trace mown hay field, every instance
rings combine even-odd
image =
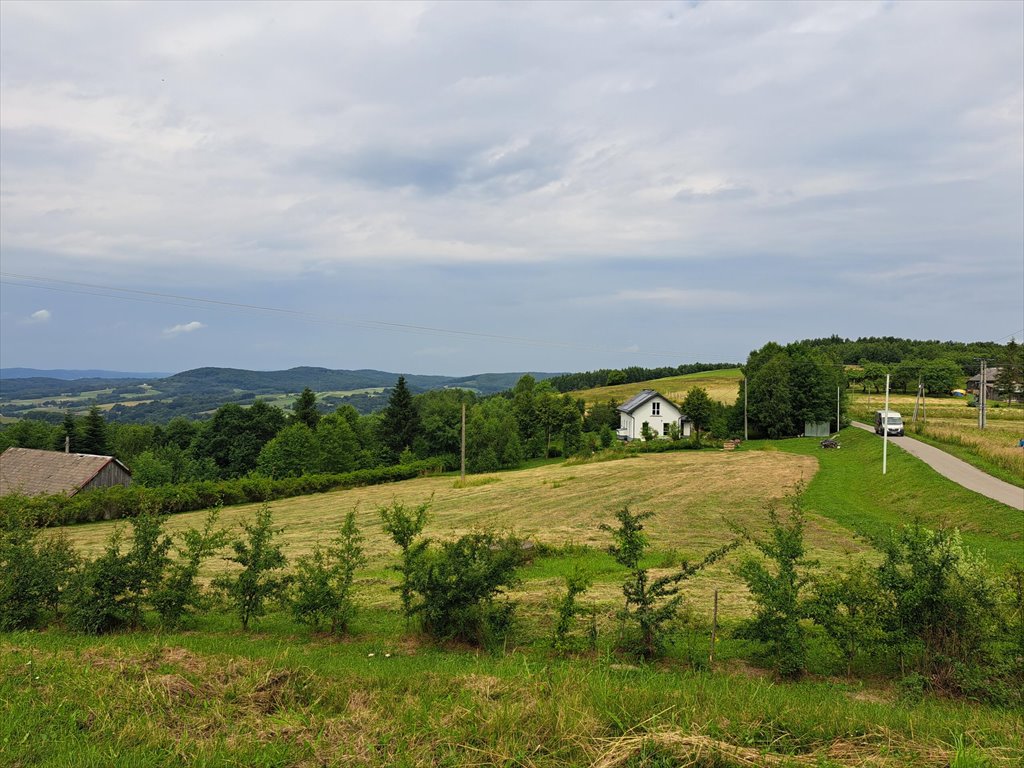
[[[568,544],[605,549],[611,540],[598,526],[614,522],[614,513],[624,506],[656,514],[647,524],[653,551],[653,566],[676,564],[680,558],[697,558],[734,537],[730,524],[759,529],[765,525],[768,505],[778,504],[800,484],[809,482],[817,470],[817,459],[780,452],[682,451],[572,466],[559,464],[501,473],[469,476],[463,488],[457,476],[442,475],[398,483],[281,500],[271,503],[275,524],[283,528],[284,551],[290,560],[309,552],[317,542],[328,544],[348,510],[355,509],[369,560],[363,574],[364,597],[372,604],[389,604],[397,599],[386,587],[392,578],[386,567],[396,561],[397,550],[382,530],[379,509],[396,501],[409,505],[431,502],[426,535],[444,539],[479,528],[509,529],[535,542],[559,547]],[[697,577],[688,588],[697,602],[710,604],[713,591],[719,588],[723,613],[737,615],[747,612],[745,590],[732,573],[733,562],[719,564]],[[834,521],[815,515],[809,519],[807,538],[810,548],[824,562],[833,563],[863,548],[851,532]],[[90,556],[100,552],[116,523],[96,523],[66,529],[75,546]],[[523,583],[520,596],[529,602],[542,601],[561,588],[561,575],[542,574]],[[223,509],[220,522],[233,531],[256,512],[256,504]],[[595,587],[594,598],[616,601],[621,576],[615,571]],[[204,511],[171,516],[167,528],[172,532],[202,525]],[[208,563],[206,577],[232,567],[219,558]]]
[[[644,389],[654,389],[673,402],[680,404],[692,387],[700,387],[705,389],[711,398],[730,405],[736,402],[739,384],[742,379],[740,370],[736,368],[709,371],[627,384],[593,388],[571,392],[571,397],[584,399],[588,406],[613,399],[620,404]]]

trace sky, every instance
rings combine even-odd
[[[0,17],[0,366],[173,372],[207,365],[272,370],[302,365],[458,375],[487,371],[562,371],[740,360],[765,343],[830,335],[1003,341],[1024,335],[1024,2],[631,3],[58,3],[3,1]]]

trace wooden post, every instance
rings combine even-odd
[[[714,665],[715,647],[717,636],[718,595],[718,591],[717,588],[714,592],[713,615],[709,659],[709,667]]]
[[[744,441],[748,440],[748,426],[747,407],[748,403],[747,388],[747,379],[745,375],[743,381],[744,387]]]
[[[460,479],[464,484],[465,478],[465,459],[466,437],[466,406],[463,402],[461,412],[461,462]]]

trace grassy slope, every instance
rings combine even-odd
[[[623,503],[658,512],[651,524],[655,566],[699,551],[727,537],[722,518],[758,526],[764,505],[803,479],[812,555],[831,565],[865,549],[849,530],[873,533],[914,516],[967,528],[966,539],[1003,563],[1021,557],[1020,515],[953,486],[895,448],[886,478],[877,473],[878,444],[871,434],[847,430],[841,451],[822,451],[814,439],[747,444],[739,453],[670,453],[581,466],[548,465],[479,478],[459,489],[451,476],[282,501],[273,506],[292,555],[307,551],[317,536],[324,540],[344,512],[357,503],[372,560],[358,580],[364,607],[349,640],[312,637],[282,614],[271,614],[245,635],[225,612],[203,617],[191,631],[173,634],[142,633],[103,638],[75,637],[59,631],[0,636],[0,764],[53,766],[392,765],[666,766],[684,764],[702,749],[703,765],[938,766],[965,754],[977,758],[973,765],[1011,766],[1024,760],[1023,714],[965,702],[900,700],[891,688],[822,677],[798,685],[780,684],[738,662],[739,641],[724,640],[719,649],[720,667],[738,674],[708,674],[686,666],[705,654],[706,637],[688,634],[663,665],[637,669],[614,664],[606,649],[612,640],[621,571],[601,552],[587,551],[574,558],[542,558],[526,570],[520,590],[524,631],[515,650],[499,656],[432,647],[405,633],[388,586],[394,553],[383,540],[373,509],[395,498],[415,504],[434,494],[431,535],[446,535],[479,524],[512,525],[550,543],[606,544],[595,527]],[[577,559],[595,571],[599,583],[588,597],[601,614],[601,652],[569,661],[555,658],[543,647],[561,577]],[[704,615],[712,586],[723,589],[725,614],[736,616],[745,604],[726,565],[686,585],[689,604]],[[101,524],[71,528],[76,543],[95,552],[113,526]],[[232,525],[253,508],[231,508],[223,516]],[[198,514],[171,518],[172,528],[198,522]],[[769,764],[762,751],[783,759]]]
[[[723,369],[658,379],[641,382],[580,390],[570,393],[575,398],[583,398],[588,405],[613,399],[621,403],[644,389],[654,389],[673,402],[681,403],[691,388],[696,386],[705,388],[711,397],[727,404],[735,403],[741,375],[739,369]]]
[[[823,451],[814,439],[796,439],[765,444],[765,448],[774,448],[796,454],[817,456],[823,468],[810,483],[803,497],[806,510],[836,521],[849,530],[872,537],[882,535],[893,526],[918,520],[929,526],[959,527],[966,543],[983,551],[994,563],[1009,564],[1024,562],[1024,513],[967,490],[939,475],[920,461],[890,443],[886,476],[881,474],[882,442],[872,434],[853,427],[842,432],[840,450]]]

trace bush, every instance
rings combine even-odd
[[[512,534],[498,535],[491,532],[478,532],[465,535],[454,541],[443,542],[437,547],[424,546],[415,556],[411,579],[412,588],[421,598],[413,609],[421,618],[423,631],[438,640],[456,640],[492,648],[510,629],[515,606],[511,601],[496,602],[500,593],[515,582],[515,571],[525,560],[522,541]]]
[[[421,533],[427,521],[430,501],[425,502],[411,511],[402,504],[396,501],[389,507],[383,507],[378,510],[382,520],[384,530],[400,548],[402,560],[400,564],[391,568],[400,574],[401,582],[391,590],[399,592],[404,615],[408,621],[414,612],[412,579],[415,566],[415,562],[427,545],[425,541],[418,542],[414,541]]]
[[[791,512],[788,523],[782,521],[775,509],[769,509],[770,530],[768,539],[759,539],[743,531],[744,537],[754,545],[766,560],[774,566],[771,571],[760,559],[747,558],[736,571],[743,580],[755,601],[755,616],[740,630],[740,635],[767,643],[772,664],[781,677],[791,679],[799,678],[806,670],[807,653],[805,631],[800,620],[810,615],[806,599],[800,594],[809,577],[800,570],[815,564],[804,558],[803,528],[805,520],[795,495],[791,502]]]
[[[309,625],[315,630],[327,623],[330,627],[331,633],[347,631],[350,622],[355,613],[355,604],[352,597],[355,570],[365,562],[362,545],[362,537],[355,523],[355,511],[351,510],[346,516],[338,537],[332,541],[334,545],[326,550],[317,545],[311,555],[298,559],[291,605],[296,620]]]
[[[576,617],[581,613],[577,598],[588,590],[592,584],[592,577],[578,566],[565,578],[566,594],[558,601],[557,610],[558,615],[552,639],[552,647],[559,653],[566,653],[575,649],[579,644],[576,638],[571,635],[571,630]]]
[[[222,576],[215,580],[215,585],[224,590],[239,616],[243,629],[247,629],[251,620],[264,614],[266,600],[280,594],[284,586],[284,581],[274,573],[284,568],[287,561],[279,545],[272,540],[284,530],[272,528],[272,515],[269,507],[265,505],[257,511],[254,523],[242,522],[243,536],[230,543],[234,554],[226,559],[241,566],[242,570],[233,576]]]
[[[59,617],[61,598],[78,561],[64,536],[40,543],[37,529],[32,526],[28,513],[0,520],[0,631],[35,628],[43,623],[46,610]]]
[[[227,531],[215,528],[220,509],[215,508],[208,514],[202,531],[191,527],[180,535],[180,544],[176,547],[178,558],[169,565],[167,576],[151,594],[152,605],[159,615],[163,626],[169,628],[177,627],[192,612],[202,607],[202,593],[196,581],[201,563],[227,544]]]
[[[670,626],[676,620],[682,601],[679,584],[723,557],[738,544],[733,542],[713,551],[695,565],[683,560],[679,571],[650,581],[648,569],[639,567],[641,560],[648,547],[649,541],[643,530],[643,521],[652,516],[651,512],[634,514],[626,507],[615,514],[620,525],[615,529],[605,523],[599,527],[612,535],[614,542],[608,550],[619,564],[629,569],[630,575],[622,586],[626,604],[620,614],[624,624],[631,625],[632,635],[624,635],[622,647],[643,659],[650,660],[661,656],[664,652]]]
[[[12,494],[0,497],[0,521],[28,512],[35,526],[54,526],[133,517],[144,509],[163,515],[207,509],[215,506],[269,501],[314,493],[394,482],[442,471],[448,459],[441,457],[402,465],[360,470],[332,475],[312,475],[274,480],[258,476],[218,481],[201,481],[149,488],[139,485],[88,490],[69,497],[63,494],[29,497]]]

